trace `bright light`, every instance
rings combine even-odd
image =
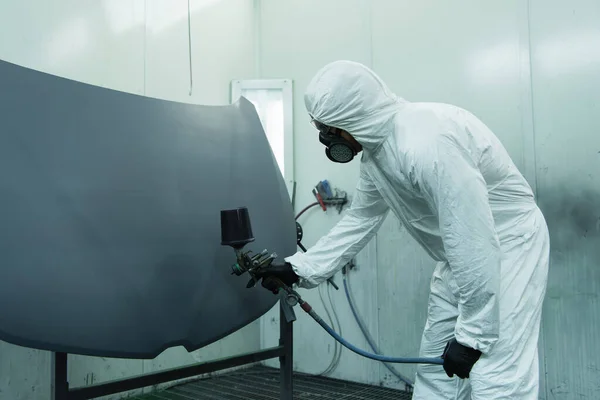
[[[264,130],[282,174],[284,176],[284,157],[285,153],[284,140],[284,120],[283,93],[281,90],[257,89],[244,89],[241,94],[255,106]]]

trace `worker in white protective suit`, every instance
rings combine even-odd
[[[273,277],[306,288],[313,288],[333,275],[355,256],[372,238],[391,209],[414,239],[438,262],[431,281],[427,320],[422,338],[420,357],[444,357],[444,365],[418,365],[413,399],[507,399],[538,400],[538,338],[549,263],[549,236],[544,217],[536,204],[532,190],[492,131],[472,114],[455,106],[432,103],[410,103],[393,94],[373,71],[356,62],[338,61],[325,66],[313,78],[305,95],[306,108],[332,161],[346,162],[361,152],[360,176],[351,206],[337,225],[306,252],[293,255],[263,278],[263,286],[276,291],[269,283]]]

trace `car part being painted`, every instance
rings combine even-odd
[[[0,305],[0,339],[17,345],[53,351],[104,357],[153,358],[168,347],[183,345],[189,352],[209,344],[256,320],[276,304],[277,298],[269,293],[248,292],[243,282],[231,279],[225,267],[230,262],[230,252],[217,244],[220,233],[219,210],[244,204],[252,208],[256,246],[266,243],[279,254],[290,254],[296,250],[294,214],[287,190],[254,107],[244,97],[231,106],[202,106],[166,101],[93,86],[0,61]]]
[[[233,214],[243,215],[243,218],[236,219],[239,224],[231,223],[232,219],[222,223],[223,230],[222,237],[227,238],[235,237],[237,239],[230,242],[223,240],[222,244],[232,246],[238,256],[238,261],[233,268],[238,276],[248,271],[252,278],[250,282],[256,282],[257,279],[255,274],[262,269],[268,269],[271,264],[271,261],[262,265],[249,261],[251,258],[240,258],[244,260],[240,265],[240,259],[239,254],[242,253],[242,248],[248,243],[254,241],[254,237],[251,230],[246,228],[250,226],[248,208],[244,207],[236,210],[221,210],[221,219]],[[299,304],[302,309],[308,314],[328,333],[337,341],[347,348],[355,353],[367,358],[388,363],[412,363],[442,365],[444,361],[440,358],[425,358],[391,357],[369,353],[356,347],[348,342],[334,331],[312,308],[308,302],[304,301],[297,292],[280,281],[280,293],[284,292],[286,301],[292,307]]]

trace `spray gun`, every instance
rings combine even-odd
[[[244,207],[236,209],[221,211],[221,244],[231,246],[235,252],[237,261],[232,267],[232,275],[240,276],[247,272],[250,274],[251,278],[246,288],[254,287],[258,280],[256,272],[263,269],[268,269],[277,257],[275,253],[269,255],[267,250],[263,250],[260,254],[252,255],[251,251],[242,251],[246,245],[254,241],[248,209]],[[288,322],[295,320],[295,316],[292,308],[297,304],[337,341],[350,350],[364,357],[379,361],[391,363],[418,363],[443,365],[443,358],[402,358],[390,357],[369,353],[356,347],[345,340],[330,327],[295,290],[279,281],[280,294],[284,295],[285,306],[283,309]]]
[[[230,246],[234,249],[236,256],[236,263],[231,266],[232,271],[232,275],[240,276],[248,272],[251,278],[247,285],[247,288],[254,287],[258,280],[255,273],[260,270],[269,267],[277,257],[276,253],[270,253],[265,249],[259,253],[253,255],[251,251],[243,251],[244,247],[255,240],[253,234],[248,211],[246,207],[237,209],[227,210],[221,210],[221,244]]]
[[[251,277],[246,287],[250,288],[254,287],[260,278],[255,274],[259,271],[270,267],[272,263],[277,257],[276,253],[270,253],[266,249],[259,253],[253,255],[252,251],[243,251],[244,247],[255,240],[253,234],[248,210],[244,207],[235,209],[221,211],[221,244],[229,246],[233,248],[236,255],[236,263],[231,266],[232,275],[240,276],[247,272]],[[280,295],[284,296],[285,306],[282,307],[286,321],[291,322],[296,321],[296,317],[292,307],[298,304],[294,296],[286,295],[287,291],[280,291]],[[285,287],[284,282],[279,282],[281,288]]]

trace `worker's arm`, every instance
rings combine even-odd
[[[313,288],[333,275],[353,258],[370,240],[380,227],[388,212],[389,208],[368,176],[362,169],[351,205],[342,219],[323,237],[305,253],[300,252],[284,259],[292,265],[293,269],[300,278],[298,286],[308,288]]]
[[[441,136],[422,148],[417,163],[417,176],[422,193],[439,220],[439,227],[447,260],[459,289],[459,297],[458,301],[459,315],[455,329],[456,340],[463,345],[487,353],[498,339],[499,331],[499,301],[501,258],[501,251],[489,202],[486,183],[478,168],[467,149],[460,144],[452,134]]]

